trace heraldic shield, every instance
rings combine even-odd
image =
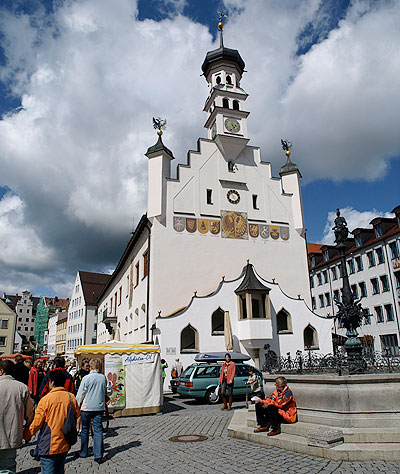
[[[280,227],[280,235],[282,239],[286,241],[289,240],[289,228],[287,227]]]
[[[182,232],[185,228],[185,219],[182,217],[180,217],[174,216],[173,223],[174,230],[178,232]]]
[[[208,232],[209,227],[209,223],[208,219],[198,219],[198,229],[200,233],[205,234]]]
[[[279,226],[275,226],[271,225],[270,228],[270,234],[272,239],[277,240],[279,238],[280,234],[280,228]]]
[[[186,218],[186,229],[189,233],[193,233],[196,232],[197,228],[197,219],[195,218]]]
[[[259,235],[259,225],[257,224],[249,223],[249,233],[252,238],[257,238]]]
[[[209,220],[209,226],[211,234],[218,235],[220,232],[220,221],[218,220]]]
[[[262,239],[266,239],[270,237],[269,225],[260,225],[260,235]]]

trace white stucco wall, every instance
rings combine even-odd
[[[235,350],[249,355],[253,358],[254,353],[247,344],[243,344],[242,337],[247,335],[241,325],[252,326],[257,339],[256,347],[260,348],[260,364],[264,362],[264,344],[270,344],[271,349],[279,355],[286,355],[289,351],[293,357],[297,350],[305,351],[303,336],[304,330],[310,323],[318,334],[319,352],[326,354],[332,352],[332,343],[331,334],[332,320],[328,320],[317,315],[310,310],[303,299],[291,298],[284,294],[279,285],[270,281],[260,280],[265,286],[270,287],[271,319],[251,319],[243,320],[239,319],[237,297],[234,291],[240,284],[243,278],[239,278],[233,281],[224,282],[216,293],[208,297],[193,297],[187,309],[176,315],[164,318],[158,318],[156,322],[157,327],[160,331],[158,338],[161,348],[161,354],[171,368],[176,357],[179,357],[185,367],[194,362],[195,353],[181,353],[181,331],[190,324],[198,332],[199,342],[198,352],[217,352],[226,350],[224,335],[212,335],[211,326],[211,316],[219,307],[225,311],[229,311]],[[281,309],[285,309],[291,316],[292,322],[292,334],[278,334],[276,319],[276,315]],[[168,371],[166,385],[170,379],[170,375]],[[254,360],[248,363],[256,364]]]

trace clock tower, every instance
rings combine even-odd
[[[233,163],[249,141],[246,120],[249,114],[243,107],[248,95],[239,85],[244,71],[245,64],[238,51],[223,46],[223,24],[220,20],[218,26],[220,33],[220,47],[215,50],[208,52],[202,66],[203,73],[209,85],[210,93],[205,104],[204,111],[208,113],[208,117],[204,126],[208,129],[208,138],[214,140],[227,162]]]

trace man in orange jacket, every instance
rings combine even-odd
[[[295,423],[297,420],[297,410],[294,395],[287,385],[287,381],[286,378],[281,376],[275,379],[276,390],[274,390],[270,397],[267,398],[256,403],[256,416],[259,427],[254,430],[255,433],[269,431],[270,427],[272,428],[268,435],[269,436],[274,436],[280,434],[281,432],[280,426],[282,422],[291,423]]]
[[[24,432],[24,440],[29,441],[32,435],[40,430],[40,437],[38,441],[38,456],[40,457],[42,474],[60,474],[64,473],[64,466],[67,453],[70,447],[63,434],[63,430],[70,402],[72,403],[76,418],[80,417],[80,410],[74,395],[66,391],[64,387],[65,379],[64,371],[56,370],[49,373],[49,384],[50,392],[39,401],[33,422]]]

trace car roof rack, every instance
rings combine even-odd
[[[223,361],[225,360],[225,355],[228,353],[231,357],[231,361],[236,362],[247,361],[251,359],[251,357],[245,354],[238,352],[211,352],[209,353],[201,353],[197,354],[194,358],[196,362]]]

